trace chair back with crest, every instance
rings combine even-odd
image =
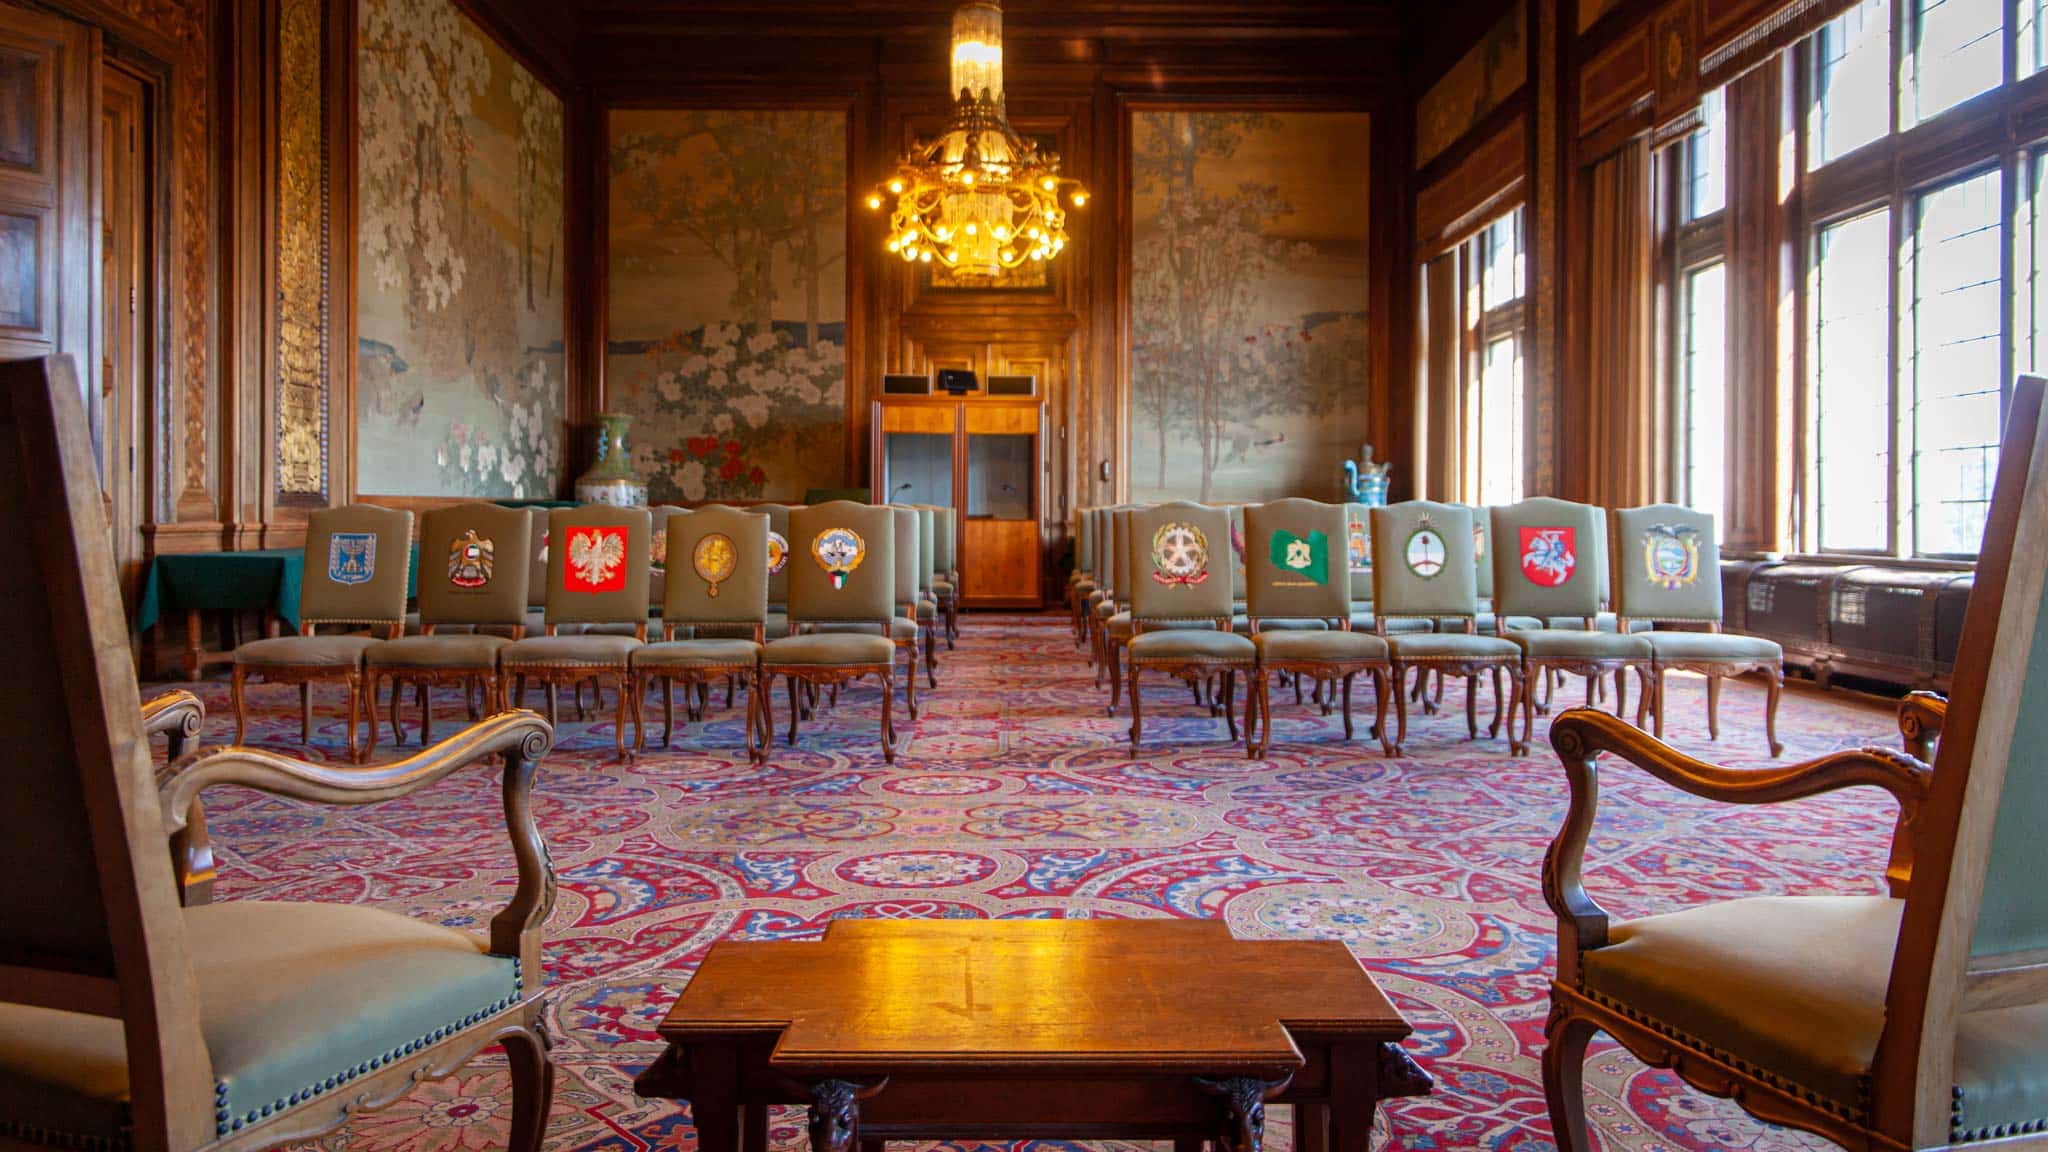
[[[1915,1148],[2048,1130],[2048,1097],[2034,1071],[2031,1092],[2012,1094],[2016,1067],[2038,1069],[2048,1033],[2048,904],[2040,878],[2048,873],[2048,838],[2039,833],[2048,809],[2048,562],[2048,417],[2041,378],[2021,377],[2009,408],[1998,469],[1929,793],[1911,835],[1913,860],[1873,1077],[1872,1113],[1880,1131]],[[2007,1090],[1981,1088],[1980,1077]]]
[[[941,511],[934,505],[917,505],[918,519],[918,587],[920,596],[931,596],[934,591],[933,586],[937,578],[936,555],[936,543],[937,521]]]
[[[1489,600],[1494,596],[1495,578],[1493,567],[1493,530],[1491,509],[1483,506],[1472,506],[1473,522],[1473,542],[1475,566],[1475,590],[1478,597]]]
[[[782,607],[788,605],[788,567],[793,558],[790,531],[790,518],[793,506],[777,503],[760,503],[749,506],[749,511],[767,515],[769,519],[769,570],[768,601],[771,607]]]
[[[1674,504],[1659,504],[1610,511],[1608,518],[1614,569],[1610,584],[1615,614],[1624,619],[1663,622],[1720,622],[1723,611],[1720,557],[1713,516]]]
[[[895,562],[895,597],[898,616],[915,621],[918,598],[922,543],[920,515],[917,509],[905,506],[892,506]]]
[[[1247,581],[1247,613],[1253,620],[1277,618],[1340,620],[1348,628],[1351,605],[1350,575],[1346,553],[1346,507],[1304,499],[1285,499],[1247,507],[1244,512],[1244,546]]]
[[[1354,603],[1369,604],[1373,598],[1371,530],[1370,509],[1365,505],[1353,502],[1345,504],[1346,518],[1345,550],[1350,576],[1351,599]]]
[[[550,509],[542,506],[531,506],[525,510],[530,517],[529,534],[527,604],[528,608],[544,608],[548,583],[548,568]]]
[[[405,616],[411,563],[412,513],[363,503],[341,507],[315,510],[308,517],[299,609],[302,628],[309,632],[316,624],[401,625]]]
[[[665,628],[703,624],[762,624],[768,608],[768,516],[721,505],[711,505],[671,514],[666,530],[669,550],[664,582],[663,620]]]
[[[1504,632],[1510,614],[1540,618],[1578,617],[1590,622],[1600,611],[1600,572],[1605,566],[1605,549],[1598,528],[1603,516],[1595,506],[1545,497],[1533,497],[1514,504],[1479,510],[1490,522],[1491,562],[1479,565],[1479,571],[1490,572],[1489,584],[1499,630]],[[1475,529],[1475,546],[1483,535]]]
[[[1465,506],[1424,501],[1411,501],[1370,509],[1373,556],[1374,609],[1376,624],[1403,617],[1477,617],[1477,591],[1471,508]]]
[[[644,631],[648,613],[652,518],[649,509],[595,505],[550,510],[546,618],[549,629],[561,624],[636,624]]]
[[[1129,590],[1131,615],[1134,623],[1203,619],[1218,622],[1223,630],[1229,630],[1233,606],[1229,515],[1224,509],[1178,500],[1128,513],[1129,572],[1125,582]]]
[[[0,1002],[122,1020],[131,1132],[106,1132],[109,1141],[149,1149],[197,1147],[215,1138],[213,1067],[199,1028],[197,995],[155,790],[113,557],[100,504],[101,492],[75,373],[67,356],[0,362],[0,530],[23,547],[20,562],[0,566],[9,659],[0,665],[0,724],[6,724],[11,803],[0,806],[0,864],[17,881],[0,887]],[[396,553],[402,599],[405,539]]]
[[[896,509],[836,499],[796,510],[790,516],[792,556],[789,562],[789,614],[793,628],[799,622],[840,623],[872,623],[886,627],[895,614],[897,573],[894,540]]]
[[[420,544],[421,572],[417,582],[420,618],[422,625],[523,625],[527,608],[531,517],[526,510],[484,503],[470,503],[428,511],[421,516]]]

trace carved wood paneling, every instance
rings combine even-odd
[[[1465,239],[1488,219],[1519,196],[1526,186],[1528,151],[1528,117],[1517,114],[1471,148],[1452,165],[1416,192],[1415,233],[1419,256],[1427,258]]]
[[[1646,24],[1635,27],[1585,64],[1577,80],[1579,100],[1578,133],[1588,135],[1609,120],[1627,110],[1638,100],[1652,92],[1655,83],[1651,60],[1650,28]]]
[[[324,21],[323,0],[280,0],[278,8],[275,213],[276,261],[275,434],[276,488],[282,497],[308,497],[323,504],[328,490],[328,208]]]

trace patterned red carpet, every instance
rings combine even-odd
[[[874,741],[874,690],[854,691],[765,768],[746,763],[736,714],[719,711],[668,752],[616,767],[609,723],[564,722],[540,778],[536,807],[562,881],[548,942],[559,1084],[549,1135],[552,1149],[688,1149],[695,1138],[677,1107],[635,1099],[629,1080],[656,1052],[651,1028],[713,941],[813,937],[832,917],[1221,917],[1242,937],[1334,937],[1347,942],[1419,1029],[1412,1048],[1437,1080],[1433,1098],[1395,1103],[1380,1123],[1386,1148],[1551,1148],[1537,1065],[1554,941],[1539,882],[1540,857],[1563,812],[1564,784],[1538,719],[1538,754],[1513,761],[1502,742],[1465,742],[1462,699],[1454,684],[1441,715],[1414,722],[1407,758],[1388,762],[1372,742],[1343,743],[1337,721],[1276,701],[1280,741],[1268,762],[1249,762],[1178,684],[1148,691],[1147,749],[1134,761],[1060,619],[971,617],[905,753],[885,767]],[[473,770],[402,804],[338,811],[228,791],[209,796],[224,897],[363,902],[479,930],[508,895],[512,873],[491,770]],[[1619,768],[1608,773],[1589,877],[1614,910],[1632,915],[1753,892],[1878,891],[1893,811],[1875,792],[1754,811],[1712,807]],[[1588,1065],[1590,1117],[1606,1150],[1828,1147],[1753,1122],[1604,1046]],[[371,1152],[503,1148],[510,1101],[499,1057],[369,1117],[328,1144]],[[1780,723],[1789,761],[1860,743],[1895,743],[1888,712],[1838,696],[1789,691]],[[1699,681],[1674,680],[1668,732],[1682,748],[1727,762],[1764,763],[1760,689],[1738,684],[1723,694],[1723,741],[1707,744]],[[298,742],[296,691],[255,687],[252,741],[291,749]],[[335,700],[322,696],[315,755],[341,755]],[[232,733],[224,686],[208,683],[211,737]],[[778,1147],[802,1146],[800,1115],[789,1111],[773,1124]],[[438,732],[453,732],[458,704],[444,693]],[[1285,1117],[1277,1115],[1269,1147],[1289,1146]]]

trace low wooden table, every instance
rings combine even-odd
[[[701,1152],[764,1152],[769,1104],[808,1104],[812,1152],[878,1152],[887,1139],[1173,1139],[1179,1152],[1214,1141],[1219,1152],[1260,1152],[1266,1102],[1295,1107],[1300,1152],[1364,1152],[1379,1099],[1428,1093],[1432,1081],[1395,1046],[1411,1029],[1341,942],[1237,941],[1222,922],[1193,920],[835,921],[828,925],[823,942],[719,943],[658,1029],[670,1047],[634,1082],[638,1095],[690,1101]]]

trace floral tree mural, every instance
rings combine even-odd
[[[1131,267],[1131,409],[1134,499],[1252,500],[1289,495],[1336,496],[1342,462],[1365,434],[1367,326],[1365,292],[1368,119],[1364,114],[1140,111],[1133,115],[1134,216]]]
[[[360,53],[357,488],[364,493],[538,498],[556,495],[564,474],[564,306],[561,283],[563,116],[561,101],[446,0],[362,0],[358,7]]]
[[[843,113],[799,110],[614,110],[610,122],[610,261],[607,380],[612,406],[635,415],[634,460],[655,501],[800,498],[808,488],[844,483],[846,122]]]

